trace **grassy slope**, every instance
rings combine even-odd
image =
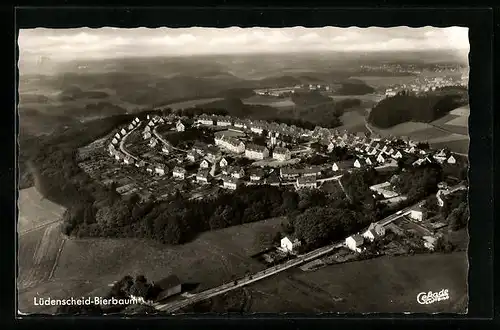
[[[159,280],[175,272],[184,283],[199,283],[197,290],[201,290],[215,286],[231,280],[232,276],[241,277],[248,271],[255,272],[265,267],[249,257],[263,249],[261,239],[265,241],[278,230],[281,219],[272,219],[202,234],[194,241],[184,245],[171,247],[158,244],[153,242],[130,239],[115,240],[111,239],[67,239],[52,280],[20,294],[20,304],[32,312],[39,311],[30,303],[35,295],[43,296],[44,292],[55,298],[86,295],[97,292],[102,295],[109,284],[125,275],[144,274],[148,279]]]
[[[467,298],[467,279],[468,267],[466,254],[461,252],[450,254],[436,254],[394,257],[387,257],[330,266],[311,272],[303,272],[296,269],[250,285],[247,289],[251,296],[251,306],[246,310],[250,312],[354,312],[358,313],[379,312],[452,312],[459,313],[465,311]],[[450,293],[450,300],[428,305],[421,305],[416,302],[417,293],[424,291],[439,291],[447,288]]]

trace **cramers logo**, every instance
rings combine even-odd
[[[417,296],[417,302],[420,304],[431,304],[438,301],[447,300],[449,299],[449,296],[448,289],[442,289],[442,290],[438,292],[434,292],[430,291],[426,293],[427,292],[420,292]]]

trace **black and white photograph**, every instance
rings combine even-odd
[[[443,313],[466,314],[468,310],[469,180],[469,36],[467,27],[335,27],[164,27],[154,28],[20,28],[18,36],[18,136],[17,303],[18,315],[46,314],[53,315],[174,315],[208,313]]]

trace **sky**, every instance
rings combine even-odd
[[[56,61],[65,61],[75,59],[99,59],[125,57],[197,55],[222,54],[299,52],[304,50],[313,51],[360,51],[364,52],[381,51],[441,50],[456,51],[465,54],[469,51],[468,29],[460,27],[438,28],[431,27],[415,28],[404,27],[384,28],[339,28],[335,27],[313,28],[296,27],[290,28],[241,28],[235,27],[222,29],[194,27],[192,28],[137,28],[133,29],[107,28],[50,29],[42,28],[20,30],[18,40],[20,60],[31,62],[43,57]]]

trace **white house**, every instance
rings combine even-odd
[[[456,162],[456,160],[452,154],[448,159],[447,162],[450,164],[455,164]]]
[[[230,175],[234,178],[235,178],[239,179],[244,177],[245,173],[244,169],[240,167],[233,167],[229,172]]]
[[[336,145],[332,142],[329,143],[327,148],[328,152],[332,152]]]
[[[250,129],[253,133],[259,134],[263,134],[262,133],[264,129],[262,126],[258,125],[252,125]]]
[[[262,169],[254,169],[250,174],[250,180],[253,181],[258,181],[262,179],[264,175],[264,173]]]
[[[392,154],[392,156],[394,159],[398,159],[402,158],[402,154],[399,150],[397,151],[396,152]]]
[[[423,219],[423,210],[419,207],[418,207],[411,210],[409,215],[411,219],[412,219],[416,221],[422,221]]]
[[[345,241],[345,245],[350,249],[358,253],[362,251],[362,250],[360,247],[363,245],[364,241],[363,237],[357,234],[355,235],[354,235],[347,237]]]
[[[149,143],[149,147],[154,148],[157,144],[157,139],[155,138],[151,138]]]
[[[313,189],[317,188],[317,181],[315,176],[311,176],[309,177],[301,177],[297,178],[295,185],[296,189],[300,189],[304,188]]]
[[[124,137],[127,133],[128,132],[124,129],[123,128],[120,132]]]
[[[373,164],[370,158],[368,156],[365,161],[367,165],[372,165]]]
[[[165,165],[163,164],[160,164],[156,165],[155,169],[155,173],[161,176],[165,175]]]
[[[214,121],[212,117],[205,115],[203,115],[198,118],[197,122],[204,125],[213,125],[214,123]]]
[[[224,188],[233,190],[237,189],[238,183],[237,179],[230,177],[224,177],[223,180],[223,186]]]
[[[123,160],[125,164],[129,165],[130,164],[134,164],[134,159],[128,156],[125,156]]]
[[[152,137],[151,132],[147,131],[148,132],[144,132],[143,135],[143,139],[146,140],[151,138]]]
[[[218,146],[223,147],[234,153],[243,153],[245,150],[245,144],[241,141],[235,138],[231,137],[227,137],[223,135],[221,135],[215,137],[215,145]]]
[[[381,152],[377,157],[377,162],[382,163],[386,162],[385,161],[385,158],[383,156]]]
[[[176,124],[176,130],[179,132],[183,132],[185,129],[185,125],[179,120]]]
[[[190,150],[187,154],[186,158],[191,162],[196,162],[200,157],[198,153],[192,150]]]
[[[289,149],[280,147],[278,147],[273,150],[273,159],[275,159],[279,161],[285,161],[290,159],[291,158],[291,154]]]
[[[128,127],[129,131],[130,130],[134,129],[134,127],[131,123]]]
[[[204,168],[206,169],[211,167],[211,163],[206,159],[204,159],[200,164],[200,168]]]
[[[234,126],[238,128],[242,128],[246,129],[247,127],[246,123],[244,121],[240,120],[236,120],[234,123]]]
[[[267,158],[269,155],[269,151],[267,147],[251,144],[246,147],[245,153],[245,157],[249,158],[250,159],[261,160]]]
[[[116,144],[114,145],[118,144],[118,140],[115,138],[113,138],[112,143],[112,144]]]
[[[217,126],[223,126],[221,127],[230,126],[232,125],[231,119],[225,117],[221,117],[217,119]]]
[[[356,168],[360,168],[361,166],[361,165],[358,159],[356,159],[356,161],[354,163],[354,167]]]
[[[122,138],[121,137],[120,133],[118,132],[117,132],[114,137],[118,139]]]
[[[170,153],[170,149],[167,145],[163,145],[162,148],[162,153],[166,155],[168,155]]]
[[[134,120],[134,123],[137,124],[141,121],[139,119],[137,116]]]
[[[219,163],[220,167],[223,168],[227,166],[228,166],[228,161],[224,158],[222,158]]]
[[[150,132],[151,130],[150,126],[146,126],[143,131],[144,132]]]
[[[296,252],[297,248],[301,246],[301,242],[296,238],[290,237],[292,238],[286,237],[285,237],[281,239],[280,246],[280,250],[284,251],[282,252],[291,253]]]
[[[362,237],[368,240],[369,241],[373,241],[376,239],[385,235],[385,228],[382,226],[376,223],[372,223],[367,230],[363,233]]]
[[[332,166],[332,171],[334,171],[335,172],[339,170],[339,168],[337,164],[335,162]]]
[[[185,178],[186,170],[183,168],[179,167],[175,167],[172,173],[174,178],[178,178],[183,179]]]
[[[198,183],[202,183],[204,184],[208,183],[208,176],[209,172],[208,169],[203,169],[198,172],[196,176],[196,179]]]

